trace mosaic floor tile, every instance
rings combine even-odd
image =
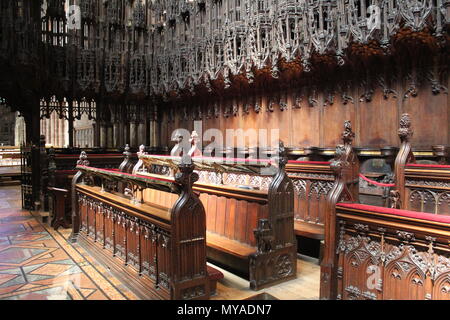
[[[40,218],[36,213],[20,210],[20,190],[0,188],[0,203],[4,203],[6,198],[9,204],[16,207],[12,209],[0,207],[0,299],[15,300],[52,300],[83,299],[95,300],[116,299],[135,299],[135,297],[107,271],[96,268],[91,260],[86,258],[86,253],[81,254],[79,246],[74,246],[66,240],[70,234],[71,229],[61,229],[58,233],[48,226],[40,222]]]
[[[31,292],[7,297],[5,300],[72,300],[72,296],[68,293],[62,285],[61,287],[51,288],[33,291]]]
[[[4,235],[8,234],[12,234],[25,231],[28,230],[22,224],[19,224],[15,225],[6,225],[0,226],[0,234]]]
[[[52,264],[47,264],[33,271],[32,274],[47,275],[55,276],[59,275],[63,273],[71,268],[71,266],[60,264],[56,264],[50,263]]]
[[[37,249],[27,248],[15,247],[11,247],[0,251],[0,261],[3,263],[9,263],[20,264],[29,259],[43,253],[47,251],[46,249]]]

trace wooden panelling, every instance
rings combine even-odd
[[[213,115],[207,120],[207,112],[209,108],[214,109],[214,102],[205,105],[202,120],[203,132],[213,128],[221,131],[223,138],[222,144],[225,145],[226,129],[242,130],[243,134],[251,130],[268,129],[268,139],[262,143],[271,143],[270,129],[278,129],[280,139],[287,141],[289,146],[302,147],[310,147],[333,148],[340,143],[341,124],[345,120],[350,120],[355,128],[356,136],[354,143],[354,147],[371,147],[376,148],[388,146],[399,146],[396,131],[401,113],[408,112],[411,116],[412,120],[416,125],[412,143],[416,148],[429,147],[437,144],[450,145],[449,107],[450,107],[448,94],[443,90],[437,93],[433,93],[431,83],[427,82],[417,89],[417,97],[410,94],[405,95],[410,87],[409,81],[401,80],[393,83],[385,88],[380,85],[374,85],[367,97],[363,95],[365,90],[355,85],[346,92],[335,91],[333,95],[333,104],[325,101],[330,98],[321,92],[317,93],[311,105],[308,100],[304,95],[299,105],[301,108],[293,107],[299,93],[292,89],[286,94],[282,91],[256,95],[258,103],[261,108],[257,114],[254,110],[254,98],[244,96],[220,102],[221,108],[217,118]],[[176,121],[170,125],[169,132],[164,134],[169,136],[175,128],[193,129],[193,120]],[[241,143],[235,135],[232,140],[235,146],[242,146],[252,147],[258,145],[258,139],[254,137],[247,138]],[[227,105],[230,111],[233,104],[237,105],[239,109],[237,116],[230,115],[225,118],[224,111]],[[287,109],[281,112],[278,100],[281,94],[281,100],[287,101]],[[274,101],[274,108],[272,113],[267,110],[270,101]],[[244,113],[244,105],[248,103],[250,99],[248,114]],[[176,119],[183,116],[183,112],[175,112]],[[173,146],[173,142],[163,141],[165,145]],[[204,141],[205,147],[210,141]],[[387,93],[383,90],[393,90]]]
[[[401,102],[401,97],[394,98],[392,95],[385,99],[381,90],[376,90],[370,102],[365,101],[358,102],[358,110],[360,115],[359,130],[356,141],[358,142],[355,146],[372,147],[398,146],[398,137],[396,131],[398,124],[398,109],[399,99]]]
[[[418,96],[414,97],[411,96],[403,101],[402,112],[410,115],[412,123],[414,124],[414,133],[411,139],[411,144],[417,148],[440,144],[446,145],[450,145],[449,134],[449,122],[450,124],[449,114],[450,106],[448,102],[448,94],[441,93],[439,94],[433,94],[430,85],[424,85],[418,89]]]

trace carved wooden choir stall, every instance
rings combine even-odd
[[[194,157],[193,160],[200,178],[193,188],[199,194],[206,211],[208,258],[217,263],[243,275],[250,280],[250,287],[255,290],[284,281],[295,278],[297,267],[296,257],[297,247],[294,232],[294,186],[284,170],[287,160],[282,142],[278,149],[279,154],[276,160]],[[164,156],[143,155],[139,157],[143,162],[143,166],[137,173],[154,176],[155,167],[162,167],[164,172],[171,174],[174,164],[178,162],[177,158]]]
[[[205,210],[201,202],[192,190],[192,184],[198,179],[198,175],[193,172],[194,166],[190,157],[185,155],[178,166],[179,172],[172,178],[164,177],[156,178],[130,174],[117,170],[101,169],[89,167],[85,159],[77,165],[78,172],[73,179],[72,191],[73,225],[72,241],[76,241],[130,285],[143,297],[153,299],[208,299],[215,285],[210,286],[206,261],[206,243]],[[172,194],[175,200],[172,205],[167,205],[143,201],[147,190],[156,190]],[[135,198],[139,192],[140,198]]]
[[[325,255],[321,265],[321,299],[391,299],[446,300],[450,299],[450,201],[450,165],[415,164],[410,142],[413,133],[409,114],[401,116],[399,133],[401,146],[395,162],[395,188],[391,193],[391,208],[359,204],[350,190],[346,175],[357,167],[358,162],[350,160],[349,156],[354,159],[351,153],[339,150],[338,156],[331,165],[336,177],[336,182],[328,198],[325,246]]]

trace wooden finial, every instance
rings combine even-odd
[[[128,145],[127,143],[124,149],[125,151],[123,152],[123,156],[124,155],[126,159],[130,157],[131,155],[129,143]]]
[[[333,160],[330,165],[331,170],[333,171],[336,177],[340,177],[341,175],[342,170],[345,163],[345,146],[343,145],[337,145],[336,147],[335,156]]]
[[[134,166],[130,159],[132,154],[130,151],[130,149],[129,144],[126,144],[123,154],[124,155],[124,159],[120,165],[119,166],[119,170],[120,172],[124,172],[131,173],[133,169]]]
[[[139,150],[137,153],[138,156],[147,154],[147,152],[145,152],[145,145],[140,145]]]
[[[177,156],[181,156],[183,152],[182,145],[181,145],[183,138],[183,137],[179,132],[175,132],[175,134],[173,138],[172,137],[172,141],[176,142],[175,146],[172,149],[170,153],[170,155],[174,157]]]
[[[354,141],[355,134],[352,130],[352,126],[350,121],[348,120],[347,119],[344,123],[344,130],[342,134],[342,139],[344,144],[347,145],[352,145],[353,139]]]
[[[400,123],[400,127],[398,131],[398,134],[402,143],[405,142],[409,142],[411,138],[413,135],[413,130],[411,127],[411,119],[409,114],[405,113],[401,115]]]
[[[88,158],[86,152],[84,151],[83,150],[80,154],[79,160],[77,161],[77,165],[89,166],[90,163],[89,162],[87,159]]]
[[[191,189],[192,186],[199,178],[198,174],[193,172],[195,167],[192,161],[192,158],[188,155],[184,155],[186,156],[183,156],[179,165],[178,164],[179,171],[175,176],[175,181],[183,186],[183,189]]]
[[[284,144],[282,140],[279,140],[278,145],[277,151],[278,151],[277,163],[279,167],[279,168],[284,169],[288,161],[287,154]]]

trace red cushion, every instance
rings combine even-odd
[[[224,278],[224,276],[222,272],[208,265],[207,266],[207,270],[208,276],[210,280],[214,280],[217,281]]]
[[[418,167],[435,168],[441,168],[450,169],[450,165],[443,165],[427,164],[407,164],[408,167]]]
[[[437,222],[446,223],[450,223],[450,216],[433,214],[429,213],[395,209],[383,207],[351,203],[338,203],[337,206],[347,208],[356,209],[375,212],[378,213],[389,214],[401,216],[418,219]]]

